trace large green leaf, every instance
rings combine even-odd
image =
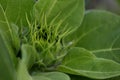
[[[35,8],[35,12],[38,19],[39,19],[44,15],[42,14],[46,15],[48,24],[51,26],[52,24],[52,26],[59,23],[62,23],[61,29],[62,28],[66,27],[64,26],[68,24],[68,28],[72,27],[72,29],[74,29],[79,26],[80,26],[81,22],[83,18],[84,12],[84,0],[40,0],[36,3]]]
[[[111,60],[103,59],[104,58],[99,58],[95,57],[92,53],[82,48],[73,48],[71,49],[70,49],[62,62],[62,63],[58,68],[58,70],[64,72],[76,75],[86,76],[87,77],[97,79],[104,79],[117,76],[120,75],[120,64],[117,63]]]
[[[52,72],[38,73],[38,72],[33,75],[33,80],[64,80],[62,79],[66,80],[70,80],[69,76],[63,73],[59,72]]]
[[[15,60],[15,56],[16,54],[14,53],[18,53],[20,45],[20,42],[18,32],[18,27],[14,24],[10,24],[8,21],[7,17],[5,13],[5,11],[4,11],[2,6],[0,6],[0,14],[1,12],[0,21],[0,31],[2,34],[3,36],[4,34],[4,40],[6,44],[9,51],[10,56],[14,63],[15,63],[15,65],[17,60]]]
[[[16,80],[15,68],[14,68],[12,60],[11,61],[9,54],[10,56],[9,51],[9,50],[6,43],[5,42],[3,38],[3,36],[0,31],[0,80]]]
[[[87,11],[82,24],[79,28],[75,33],[72,43],[76,46],[82,47],[89,50],[97,56],[100,57],[114,60],[118,62],[120,62],[120,43],[119,45],[120,41],[120,17],[116,15],[109,12],[103,11],[99,11],[94,10],[90,11]]]
[[[34,0],[0,0],[0,4],[2,5],[6,15],[9,21],[15,23],[19,24],[24,23],[21,25],[25,26],[26,22],[26,13],[29,17],[30,15],[30,11],[31,13],[34,3],[35,3]]]
[[[0,0],[0,6],[1,4],[3,8],[5,11],[7,4],[7,0]]]

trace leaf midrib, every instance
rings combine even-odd
[[[103,52],[116,51],[120,50],[120,48],[105,48],[107,49],[103,49],[91,50],[92,53],[96,53]]]

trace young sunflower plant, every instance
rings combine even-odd
[[[84,0],[36,0],[38,1],[32,0],[0,0],[0,80],[82,80],[93,80],[98,79],[102,80],[105,79],[118,80],[120,75],[120,43],[119,45],[120,39],[120,18],[118,15],[105,11],[93,10],[85,11]]]

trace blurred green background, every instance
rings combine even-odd
[[[86,2],[86,9],[94,9],[105,10],[119,14],[120,14],[120,0],[85,0]]]

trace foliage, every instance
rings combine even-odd
[[[120,73],[120,44],[120,16],[106,11],[93,10],[85,11],[84,6],[84,0],[40,0],[36,1],[32,0],[0,0],[0,58],[0,80],[64,80],[93,80],[97,79],[104,80],[102,79],[111,80],[118,80]]]

